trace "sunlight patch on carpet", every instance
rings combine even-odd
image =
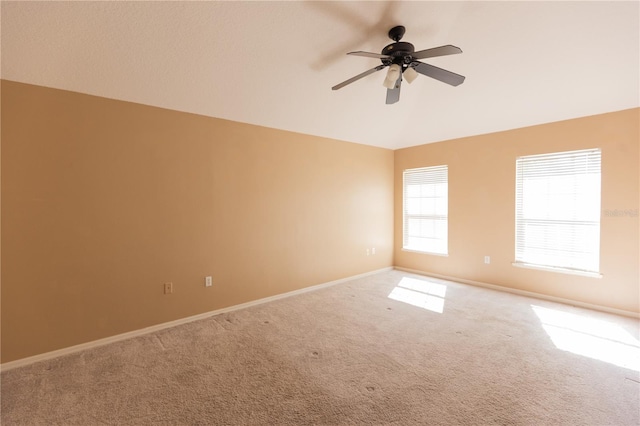
[[[596,359],[625,368],[640,372],[640,341],[620,326],[613,323],[584,316],[538,306],[530,305],[540,320],[544,329],[558,349],[591,358]]]
[[[446,285],[432,282],[415,278],[403,277],[396,287],[392,291],[388,296],[391,299],[402,302],[438,313],[443,313],[446,293]]]

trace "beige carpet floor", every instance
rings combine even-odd
[[[640,349],[637,320],[615,316],[391,270],[324,289],[217,316],[113,344],[3,372],[1,376],[1,419],[3,425],[339,425],[347,424],[424,425],[638,425],[640,421],[640,382],[638,363],[633,358]],[[572,347],[582,341],[582,350]]]

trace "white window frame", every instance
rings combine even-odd
[[[448,256],[448,165],[436,166],[403,170],[403,251],[409,251],[444,256]]]
[[[601,149],[588,149],[518,157],[516,161],[516,204],[515,257],[514,266],[596,277],[602,277],[599,271],[600,263],[601,162]]]

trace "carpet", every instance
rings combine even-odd
[[[640,425],[640,369],[633,356],[640,354],[639,324],[637,320],[426,277],[394,270],[358,279],[319,290],[223,314],[108,345],[1,372],[1,419],[3,425],[339,425],[349,424],[402,425],[428,424],[433,425]],[[592,342],[591,347],[574,350],[571,342]]]

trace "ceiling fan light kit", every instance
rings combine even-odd
[[[404,72],[403,75],[404,79],[410,84],[416,79],[418,75],[417,71],[415,71],[415,69],[411,67],[407,67]]]
[[[400,65],[396,64],[391,64],[388,69],[387,75],[382,85],[388,89],[394,89],[394,88],[402,73],[402,69]]]
[[[337,90],[377,71],[389,67],[383,86],[387,88],[386,104],[396,103],[399,99],[400,89],[403,76],[411,84],[420,73],[424,75],[453,86],[458,86],[464,82],[465,77],[461,75],[418,61],[428,58],[462,53],[461,49],[455,46],[447,45],[415,52],[414,46],[410,43],[400,41],[405,34],[405,26],[395,26],[389,31],[388,36],[395,42],[386,46],[380,54],[359,51],[347,53],[351,55],[381,59],[382,64],[355,76],[333,87],[332,90]]]

